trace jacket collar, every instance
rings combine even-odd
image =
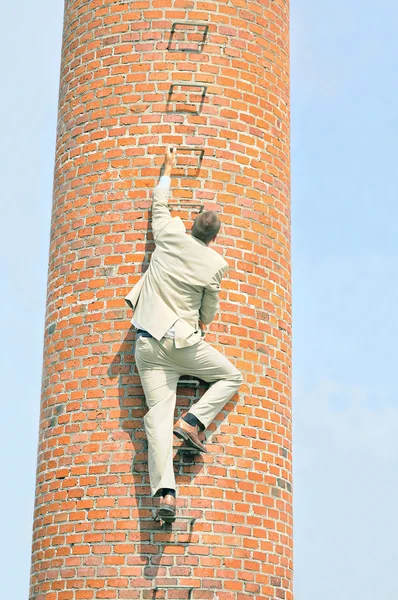
[[[193,239],[200,244],[204,246],[206,246],[206,244],[201,240],[200,240],[194,236],[192,235],[191,234],[192,239]]]

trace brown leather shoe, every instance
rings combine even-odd
[[[194,448],[200,452],[207,453],[207,450],[200,440],[199,435],[198,426],[192,426],[182,419],[176,423],[174,427],[173,432],[175,436],[185,441],[187,445]]]
[[[164,521],[165,522],[174,522],[176,517],[176,499],[172,494],[168,494],[161,499],[161,503],[158,509],[156,514],[156,518]]]

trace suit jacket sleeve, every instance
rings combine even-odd
[[[201,307],[199,313],[200,320],[206,325],[212,322],[219,308],[219,294],[221,281],[227,267],[223,267],[217,271],[211,280],[205,287],[203,293]]]
[[[168,201],[170,194],[170,189],[158,186],[154,190],[152,209],[152,229],[155,242],[162,230],[172,219],[168,206]]]

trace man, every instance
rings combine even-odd
[[[157,516],[166,522],[175,520],[175,479],[173,465],[173,433],[199,452],[207,452],[198,434],[208,426],[230,398],[235,394],[242,382],[242,375],[226,358],[202,339],[201,328],[213,321],[219,306],[218,294],[222,277],[228,266],[225,260],[208,245],[215,240],[220,228],[220,218],[212,211],[201,212],[195,219],[191,235],[187,234],[183,223],[179,217],[172,218],[168,208],[171,172],[176,160],[176,149],[167,149],[165,156],[165,171],[154,191],[152,210],[152,228],[156,246],[147,271],[126,297],[126,301],[134,311],[132,322],[137,329],[135,358],[149,410],[145,416],[144,421],[148,442],[148,456],[151,493],[162,497]],[[177,382],[181,375],[192,375],[212,384],[202,397],[173,428]]]

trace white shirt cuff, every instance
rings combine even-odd
[[[158,187],[160,187],[163,189],[169,189],[171,184],[171,177],[166,175],[161,176],[161,177],[159,181]]]

